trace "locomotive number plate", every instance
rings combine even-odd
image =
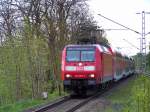
[[[79,66],[77,67],[77,71],[81,71],[85,69],[83,68],[85,67]]]

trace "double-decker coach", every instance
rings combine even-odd
[[[124,66],[125,62],[124,64],[124,59],[121,53],[117,51],[114,51],[114,58],[113,63],[114,61],[114,67],[113,65],[114,69],[114,81],[117,81],[123,78],[124,72],[124,68],[125,64]]]
[[[130,61],[129,57],[125,55],[124,58],[125,68],[124,66],[125,71],[124,76],[126,77],[130,75]]]
[[[129,59],[130,69],[130,73],[131,75],[135,73],[135,64],[134,59],[130,57]]]

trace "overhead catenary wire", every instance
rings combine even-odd
[[[127,29],[118,29],[113,28],[109,29],[103,29],[108,31],[115,30],[129,30]]]
[[[125,41],[133,47],[139,50],[141,49],[136,46],[132,44],[132,43],[125,39],[122,39]]]
[[[142,34],[137,31],[128,27],[117,22],[111,19],[106,17],[101,14],[97,14],[100,16],[114,23],[127,29],[141,35]]]

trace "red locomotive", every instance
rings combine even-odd
[[[87,92],[87,90],[92,90],[92,88],[96,88],[111,81],[117,81],[129,75],[134,73],[134,60],[126,56],[124,56],[120,53],[115,51],[113,52],[111,48],[111,47],[101,44],[87,44],[85,45],[67,45],[64,49],[62,55],[62,68],[61,66],[63,85],[64,83],[64,88],[68,90],[78,94],[82,93],[82,94]]]

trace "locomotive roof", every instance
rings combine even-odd
[[[131,58],[124,54],[123,54],[120,52],[113,49],[109,46],[106,46],[102,44],[70,44],[65,46],[67,47],[65,48],[70,47],[98,47],[96,48],[100,49],[101,52],[103,52],[103,51],[100,46],[106,47],[107,48],[111,48],[113,51],[114,55],[119,56],[117,57],[122,57],[129,60],[130,59],[131,61]],[[110,51],[109,50],[109,52],[110,52]]]
[[[99,45],[97,44],[83,44],[85,45],[81,44],[83,45],[75,44],[71,44],[66,46],[67,47],[84,47],[95,46],[95,47]]]
[[[81,44],[83,45],[69,44],[71,45],[67,45],[66,48],[71,47],[79,48],[82,47],[95,47],[99,49],[101,53],[102,52],[108,53],[112,54],[112,53],[109,48],[103,45],[97,44],[83,44],[85,45]]]

